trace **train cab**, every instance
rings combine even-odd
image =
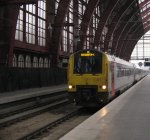
[[[104,98],[108,99],[107,98],[106,96],[108,89],[108,83],[107,79],[108,73],[108,65],[105,60],[106,58],[106,56],[101,52],[100,52],[93,50],[85,50],[77,52],[70,56],[69,62],[68,77],[68,87],[69,85],[68,92],[69,96],[71,100],[73,100],[78,104],[91,104],[96,103],[103,102]]]

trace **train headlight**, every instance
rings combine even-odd
[[[102,85],[102,89],[104,90],[108,87],[106,85]]]
[[[74,87],[71,85],[69,85],[68,88],[71,89]]]

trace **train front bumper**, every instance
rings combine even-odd
[[[105,92],[97,92],[93,93],[87,92],[83,92],[79,91],[81,92],[68,92],[68,97],[70,102],[74,102],[78,105],[79,105],[83,106],[82,105],[86,106],[84,105],[90,106],[90,104],[96,104],[94,105],[104,104],[108,103],[109,99],[109,93]]]

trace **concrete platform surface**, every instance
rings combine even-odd
[[[150,76],[147,76],[135,85],[120,96],[107,105],[85,121],[60,139],[61,140],[149,140],[150,138]]]
[[[47,87],[35,88],[28,89],[15,91],[11,92],[1,93],[0,96],[0,104],[8,103],[11,102],[20,100],[25,99],[32,98],[30,97],[35,97],[43,95],[47,95],[55,92],[67,91],[67,85],[63,84],[65,85],[59,85]]]

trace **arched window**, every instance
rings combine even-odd
[[[13,67],[17,67],[17,58],[15,54],[13,56]]]
[[[44,60],[44,67],[47,68],[48,68],[48,59],[46,57]]]
[[[43,58],[40,57],[39,62],[39,67],[42,68],[43,68]]]
[[[19,55],[18,58],[18,67],[19,67],[23,68],[24,66],[24,59],[23,55]]]
[[[35,57],[33,59],[33,66],[34,68],[38,68],[38,59],[39,58]]]
[[[31,60],[30,56],[27,55],[25,61],[25,67],[30,68],[31,66]]]

